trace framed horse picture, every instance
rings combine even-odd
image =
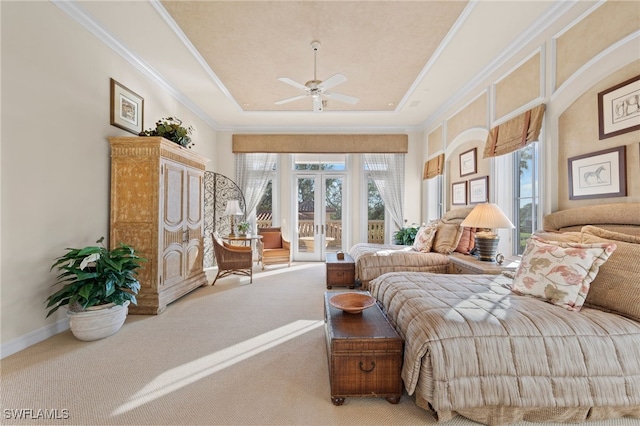
[[[627,195],[626,186],[626,145],[574,157],[568,159],[569,195],[569,199],[573,200],[616,197],[622,197]]]

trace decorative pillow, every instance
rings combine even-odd
[[[417,233],[414,241],[413,248],[416,251],[425,253],[430,252],[432,247],[433,241],[435,237],[437,228],[437,223],[431,223],[427,225],[424,225],[419,229]]]
[[[475,236],[476,228],[464,227],[463,228],[460,240],[455,250],[453,251],[459,252],[465,254],[469,254],[470,251],[474,249],[475,245]]]
[[[262,242],[265,249],[273,249],[282,248],[282,244],[281,235],[279,232],[266,232],[259,234],[263,236]]]
[[[604,265],[600,267],[598,274],[593,281],[585,302],[586,306],[613,312],[640,322],[640,282],[636,277],[640,276],[640,238],[636,236],[614,232],[592,226],[586,226],[582,228],[583,234],[583,243],[598,243],[615,241],[617,248]]]
[[[616,244],[612,243],[581,244],[577,243],[550,242],[534,237],[529,239],[513,282],[513,290],[517,293],[537,297],[570,310],[579,311],[585,301],[591,283],[597,275],[600,266],[606,261],[616,248]]]
[[[432,250],[438,253],[445,254],[451,254],[457,246],[462,236],[463,228],[457,223],[453,223],[451,224],[440,222],[437,227],[436,235],[433,244]]]

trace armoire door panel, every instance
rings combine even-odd
[[[171,162],[166,162],[164,166],[163,193],[164,220],[165,226],[173,227],[182,225],[184,218],[184,189],[185,167]]]
[[[175,250],[170,250],[166,251],[163,260],[163,278],[162,285],[165,287],[169,287],[173,285],[178,284],[183,281],[185,277],[183,267],[184,264],[183,251],[181,246],[176,246]]]
[[[186,274],[188,278],[189,277],[200,272],[202,269],[202,251],[199,243],[194,244],[190,244],[187,248],[186,254],[187,268]]]
[[[187,219],[190,225],[201,223],[204,209],[203,206],[203,196],[204,174],[196,170],[188,170],[187,175],[188,184],[187,191]]]

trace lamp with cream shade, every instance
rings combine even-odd
[[[224,214],[226,216],[230,216],[231,230],[229,234],[233,236],[236,235],[235,220],[235,216],[240,216],[244,215],[244,211],[240,208],[239,201],[235,199],[230,199],[232,200],[228,200]]]
[[[499,241],[499,236],[492,230],[499,228],[515,228],[512,223],[495,203],[484,203],[476,205],[473,209],[460,225],[464,227],[469,227],[478,228],[475,237],[476,246],[478,249],[478,259],[482,261],[495,261],[496,254]]]

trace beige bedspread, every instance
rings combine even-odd
[[[478,407],[523,407],[528,408],[597,407],[620,408],[621,415],[640,416],[640,323],[614,314],[587,308],[575,313],[530,297],[513,295],[508,288],[511,280],[503,276],[475,275],[446,275],[410,272],[385,274],[370,282],[370,293],[381,302],[389,318],[405,341],[405,350],[402,377],[409,395],[417,391],[416,403],[439,413],[463,413]]]
[[[348,252],[354,260],[356,265],[355,270],[355,278],[363,283],[363,289],[366,289],[369,281],[385,273],[401,271],[446,273],[449,265],[449,259],[447,255],[433,252],[425,253],[416,251],[410,246],[387,244],[379,244],[357,243]]]

